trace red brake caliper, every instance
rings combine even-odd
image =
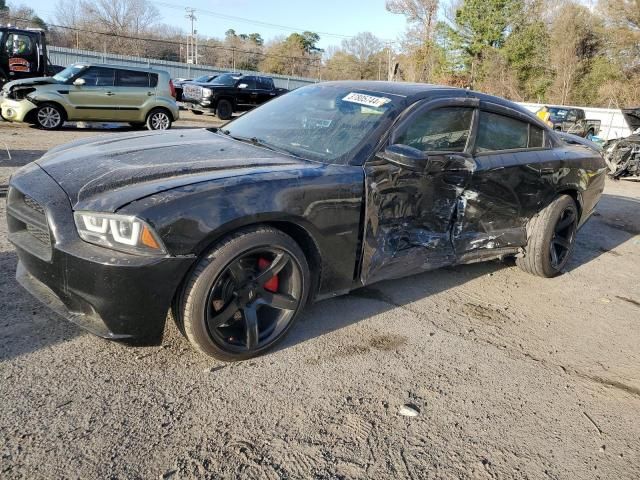
[[[279,284],[279,280],[277,275],[267,281],[264,285],[264,289],[273,293],[278,291]],[[271,265],[271,262],[264,258],[258,258],[258,266],[261,271],[265,270],[265,269]]]

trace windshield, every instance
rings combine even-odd
[[[88,66],[83,65],[72,65],[66,68],[52,77],[56,82],[63,83],[67,82],[70,79],[75,76]]]
[[[565,121],[568,115],[569,111],[568,109],[556,108],[549,108],[548,110],[550,114],[550,120],[554,122],[560,122]]]
[[[194,80],[196,82],[205,83],[209,81],[212,77],[211,75],[204,75],[199,77]]]
[[[283,150],[297,156],[326,163],[339,164],[347,164],[358,150],[367,143],[375,145],[383,129],[387,129],[400,110],[400,98],[388,94],[351,89],[340,85],[317,84],[298,89],[275,99],[235,120],[226,126],[223,132],[235,137],[251,140],[279,150]]]
[[[217,77],[211,82],[213,85],[234,86],[237,80],[238,80],[242,77],[240,75],[228,74],[224,74]]]

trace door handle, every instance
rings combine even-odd
[[[150,91],[146,93],[148,94],[146,95],[150,96],[154,95],[154,92]]]
[[[114,93],[109,91],[105,93],[105,95],[110,96],[112,96],[116,94]]]

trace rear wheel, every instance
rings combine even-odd
[[[146,125],[149,130],[166,130],[171,128],[172,122],[172,116],[168,111],[164,109],[159,108],[151,111],[147,116]]]
[[[36,111],[35,117],[36,123],[39,127],[48,130],[53,130],[58,129],[63,125],[65,116],[62,108],[54,104],[49,104],[45,103],[45,104],[40,105]]]
[[[241,360],[257,356],[273,346],[285,336],[305,304],[310,283],[310,275],[306,258],[297,243],[290,237],[279,230],[267,227],[258,227],[240,231],[213,247],[205,257],[201,259],[188,281],[183,294],[181,312],[182,330],[193,345],[203,353],[225,361]]]
[[[228,120],[232,117],[233,111],[233,107],[231,103],[227,100],[222,99],[218,103],[216,109],[216,114],[220,120]]]
[[[516,264],[525,271],[534,275],[545,277],[552,277],[558,275],[567,264],[574,248],[578,222],[578,211],[575,201],[569,195],[562,195],[557,198],[530,221],[527,229],[528,237],[528,242],[523,256],[516,258]]]

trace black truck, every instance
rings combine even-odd
[[[225,73],[208,82],[188,82],[183,85],[182,101],[188,109],[197,114],[206,112],[214,113],[222,120],[229,120],[234,112],[240,112],[249,110],[287,92],[287,89],[276,88],[272,77],[256,75],[247,75],[232,73]]]
[[[40,29],[20,29],[12,27],[0,27],[0,87],[9,81],[20,79],[53,75],[63,68],[51,65],[48,58],[45,32]]]

